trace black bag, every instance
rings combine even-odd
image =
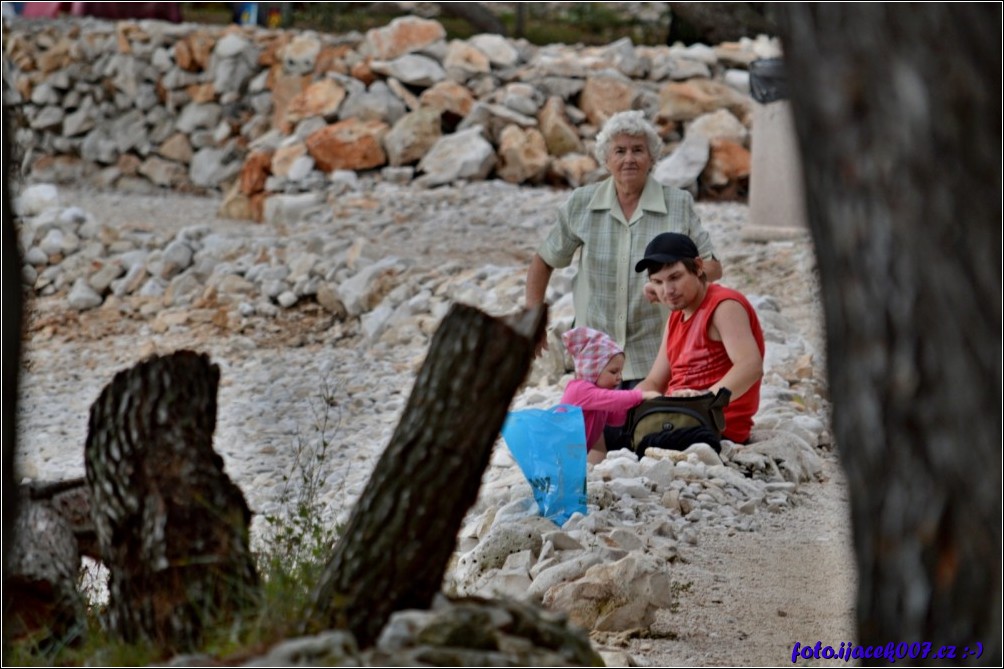
[[[626,422],[632,449],[639,453],[642,440],[651,435],[679,430],[688,430],[699,428],[710,431],[718,441],[725,426],[724,407],[728,405],[731,395],[729,389],[723,388],[716,394],[708,393],[704,395],[689,397],[674,397],[664,396],[644,401],[629,411]]]

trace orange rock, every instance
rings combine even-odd
[[[123,154],[117,159],[116,166],[120,171],[122,175],[134,176],[138,173],[141,162],[142,162],[138,156],[131,154]]]
[[[592,156],[582,154],[570,153],[552,161],[549,170],[549,179],[558,183],[566,183],[575,188],[586,184],[589,178],[600,166]]]
[[[210,34],[203,32],[196,32],[175,43],[175,61],[184,71],[197,72],[204,70],[208,64],[215,44],[215,38]]]
[[[193,84],[185,88],[187,94],[191,97],[192,101],[198,103],[204,103],[213,101],[216,96],[214,85],[210,82],[198,84]]]
[[[271,171],[272,156],[270,152],[255,150],[247,157],[241,171],[239,180],[241,192],[246,195],[252,195],[264,190],[266,180]]]
[[[323,79],[311,84],[304,90],[290,101],[286,111],[285,122],[291,126],[303,119],[314,116],[320,116],[326,119],[333,118],[346,95],[346,90],[332,79]]]
[[[592,124],[599,128],[615,113],[631,109],[636,93],[635,87],[631,82],[608,76],[588,77],[586,83],[580,95],[580,107]]]
[[[723,83],[704,78],[695,78],[680,82],[669,82],[659,91],[660,109],[657,115],[657,121],[688,121],[707,113],[726,108],[745,124],[747,117],[751,114],[752,104],[751,98]]]
[[[459,117],[466,117],[474,104],[474,98],[470,91],[462,85],[452,81],[447,80],[435,84],[431,87],[423,91],[419,99],[421,106],[431,107],[442,112],[449,112]]]
[[[435,21],[412,16],[395,18],[390,24],[384,27],[370,30],[366,33],[366,42],[369,47],[374,58],[380,60],[391,60],[405,54],[429,45],[445,38],[446,32],[442,25]]]
[[[701,175],[702,192],[707,198],[719,200],[740,200],[747,197],[751,159],[750,152],[738,143],[728,140],[712,139],[709,160]]]
[[[490,61],[484,53],[475,47],[461,40],[453,40],[450,44],[443,62],[444,68],[457,68],[467,73],[488,73],[491,69]]]
[[[370,59],[366,59],[356,63],[351,67],[350,74],[355,78],[361,81],[368,86],[374,81],[376,80],[377,76],[372,70],[370,66]]]
[[[272,67],[267,84],[272,92],[273,100],[272,125],[287,134],[292,130],[286,122],[286,112],[289,105],[294,98],[303,92],[310,83],[311,75],[291,75],[282,73],[282,66],[277,64]]]
[[[258,61],[260,66],[264,68],[270,68],[274,65],[281,64],[281,59],[280,54],[285,47],[292,39],[292,33],[284,31],[281,32],[272,31],[261,34],[261,38],[257,44],[260,48]]]
[[[73,44],[70,40],[63,38],[56,44],[37,56],[36,61],[39,69],[44,73],[49,73],[65,67],[69,65],[75,60],[73,57]]]
[[[751,156],[750,152],[740,144],[729,140],[716,139],[711,141],[710,145],[711,151],[708,163],[701,177],[714,185],[720,185],[741,179],[748,178],[750,174]]]
[[[548,150],[543,136],[535,127],[524,130],[515,125],[507,125],[501,134],[498,150],[501,165],[497,171],[501,178],[511,183],[522,183],[526,181],[536,181],[544,175],[549,163]]]
[[[248,218],[253,221],[260,222],[264,221],[264,212],[265,202],[269,194],[263,191],[264,192],[256,193],[249,198],[249,206],[250,210]]]
[[[116,24],[116,33],[117,49],[120,54],[131,54],[132,50],[129,32],[127,28],[130,24],[120,22]]]
[[[307,150],[320,170],[328,172],[338,169],[362,170],[384,165],[387,161],[382,145],[382,137],[389,129],[388,125],[380,121],[372,120],[361,121],[353,118],[329,125],[311,134],[306,140]]]
[[[348,74],[348,68],[345,62],[345,56],[353,50],[349,45],[328,45],[322,47],[316,61],[314,73],[319,74],[330,72],[335,72],[341,74]]]

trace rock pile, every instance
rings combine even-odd
[[[225,191],[224,214],[234,218],[275,221],[289,209],[320,205],[324,193],[342,191],[347,171],[381,170],[384,180],[430,186],[494,176],[512,183],[561,183],[575,186],[596,178],[600,169],[591,154],[594,135],[611,113],[640,108],[654,121],[668,144],[655,176],[664,182],[722,197],[741,196],[749,175],[749,147],[752,119],[747,67],[755,59],[778,55],[778,44],[767,38],[712,46],[635,47],[628,38],[603,47],[555,45],[543,47],[486,33],[465,40],[448,40],[441,23],[405,16],[382,28],[344,35],[156,22],[13,21],[5,45],[5,104],[20,106],[26,122],[15,135],[27,152],[25,168],[39,181],[93,180],[96,184],[134,190],[160,188]]]

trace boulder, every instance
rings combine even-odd
[[[442,135],[441,126],[441,114],[438,110],[428,107],[424,107],[403,116],[384,137],[384,145],[391,166],[399,166],[414,163],[423,157]]]
[[[356,119],[349,119],[327,126],[311,134],[306,140],[307,151],[320,170],[328,172],[338,169],[362,170],[380,166],[386,163],[387,159],[382,146],[383,135],[389,130],[387,124],[376,120],[363,121]]]
[[[365,36],[365,47],[374,59],[389,60],[421,49],[445,38],[446,32],[442,25],[435,21],[412,16],[395,18],[388,26],[368,30]]]
[[[418,180],[421,185],[431,186],[440,185],[460,179],[473,179],[478,180],[486,178],[496,164],[496,156],[491,144],[483,138],[481,127],[477,126],[441,137],[418,164],[418,170],[425,174]]]
[[[499,159],[498,176],[511,183],[520,183],[539,180],[544,174],[548,166],[549,160],[548,150],[543,135],[536,128],[523,129],[515,125],[509,125],[502,131],[498,152]]]
[[[609,76],[592,76],[587,78],[580,97],[580,106],[592,125],[599,128],[615,113],[632,109],[636,92],[635,85],[629,80],[625,78]]]

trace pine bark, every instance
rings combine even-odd
[[[252,597],[258,583],[249,547],[250,511],[239,488],[223,472],[223,461],[212,449],[219,370],[205,355],[181,350],[169,356],[154,357],[116,375],[92,406],[85,450],[85,466],[100,554],[110,573],[107,621],[109,629],[127,643],[143,639],[171,652],[192,649],[200,643],[203,626],[241,608]]]
[[[792,102],[805,173],[809,216],[817,250],[828,337],[828,359],[835,434],[850,486],[853,530],[859,576],[857,605],[859,644],[920,641],[957,646],[957,659],[994,664],[1001,662],[1001,230],[1001,102],[989,83],[1001,81],[1000,37],[1001,7],[996,4],[794,4],[783,5],[781,18]],[[963,651],[975,652],[979,641],[985,649],[978,661]]]
[[[464,516],[476,499],[483,474],[515,391],[523,382],[533,359],[534,344],[546,321],[543,308],[529,311],[508,324],[468,306],[455,305],[437,330],[399,424],[352,513],[342,537],[324,571],[308,617],[308,628],[331,627],[352,630],[362,648],[372,645],[393,611],[409,608],[427,609],[439,589]]]

